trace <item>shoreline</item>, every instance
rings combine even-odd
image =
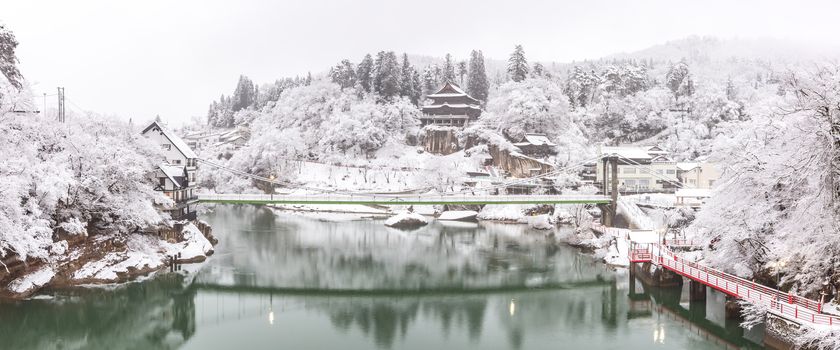
[[[53,244],[53,254],[43,261],[31,262],[24,262],[12,267],[8,273],[3,269],[0,278],[6,284],[0,291],[0,301],[18,301],[31,298],[43,290],[73,288],[84,286],[100,286],[126,283],[160,272],[170,265],[176,255],[181,258],[173,261],[177,264],[186,264],[203,262],[214,253],[213,247],[217,242],[210,232],[202,232],[192,223],[187,223],[182,231],[180,240],[165,240],[156,236],[144,234],[137,234],[122,236],[112,235],[83,236],[70,243],[64,239]]]

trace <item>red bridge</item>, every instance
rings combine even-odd
[[[733,297],[747,301],[755,305],[764,305],[773,313],[795,321],[816,324],[827,325],[840,324],[840,316],[822,313],[822,303],[787,293],[740,278],[730,274],[689,261],[680,258],[676,253],[669,249],[666,241],[666,245],[646,243],[631,243],[629,255],[631,263],[648,262],[708,286]],[[688,242],[678,242],[684,244]],[[678,246],[683,244],[674,244]]]

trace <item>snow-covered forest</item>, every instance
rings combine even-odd
[[[27,82],[18,70],[15,49],[17,42],[11,32],[0,25],[0,125],[0,259],[0,281],[8,283],[8,291],[0,288],[0,295],[16,297],[28,295],[54,278],[72,282],[112,282],[121,279],[111,271],[124,274],[127,270],[152,270],[163,266],[165,255],[177,252],[177,248],[148,235],[156,227],[170,225],[169,218],[160,208],[173,204],[172,200],[153,187],[152,174],[163,157],[160,146],[149,141],[131,123],[94,114],[81,115],[70,112],[67,122],[39,116]],[[79,268],[92,274],[72,274]]]

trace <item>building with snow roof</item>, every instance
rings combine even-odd
[[[716,163],[704,162],[681,162],[677,164],[678,176],[680,180],[685,186],[686,188],[707,189],[711,189],[719,178],[721,174]]]
[[[550,141],[550,140],[545,134],[533,133],[527,133],[520,142],[514,143],[514,146],[520,149],[521,153],[528,156],[541,158],[556,155],[557,153],[556,144]]]
[[[432,101],[422,107],[423,114],[420,118],[422,126],[430,125],[451,126],[463,127],[478,119],[481,113],[480,101],[470,96],[456,84],[451,82],[447,81],[440,90],[432,94],[425,96]]]
[[[619,184],[619,193],[655,193],[659,192],[672,193],[681,186],[678,174],[677,163],[669,157],[669,152],[660,146],[600,146],[599,151],[601,160],[613,158],[617,160],[618,168],[617,177]],[[601,161],[596,163],[596,183],[602,183],[605,176],[605,162]]]
[[[197,156],[193,151],[181,138],[165,127],[162,123],[155,121],[143,130],[141,134],[160,146],[163,151],[164,158],[155,172],[155,190],[161,191],[175,202],[174,206],[164,209],[170,215],[173,220],[196,220],[195,206],[197,199],[194,189],[196,184]]]

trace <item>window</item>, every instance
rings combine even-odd
[[[635,186],[636,182],[635,180],[631,180],[629,179],[624,181],[625,186]]]
[[[639,187],[643,188],[647,188],[650,184],[649,180],[647,179],[641,179],[637,181],[639,182],[638,183]]]
[[[694,179],[688,179],[688,183],[691,185],[696,185],[696,180]]]
[[[166,178],[159,178],[159,184],[161,188],[165,188]]]
[[[175,160],[173,160],[173,164],[180,165],[182,163],[181,160],[177,159]]]
[[[656,172],[657,174],[662,175],[664,172],[664,170],[662,169],[657,169]]]
[[[171,150],[171,144],[164,144],[163,143],[162,148],[165,150]]]
[[[676,170],[672,169],[667,169],[666,173],[670,175],[676,174]]]
[[[623,171],[624,174],[636,174],[636,169],[634,168],[624,168]]]

